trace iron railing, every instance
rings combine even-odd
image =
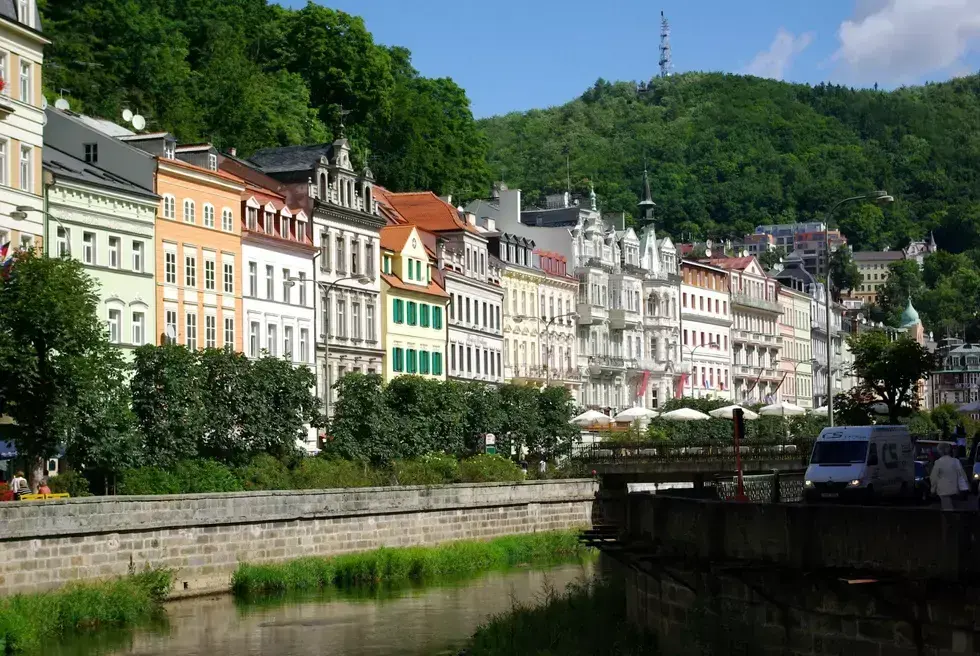
[[[575,457],[589,463],[602,464],[648,462],[655,463],[665,463],[697,460],[734,461],[735,453],[733,445],[722,445],[686,446],[639,443],[601,442],[583,446],[577,453]],[[802,466],[809,461],[812,444],[811,439],[795,443],[758,445],[754,444],[744,444],[739,447],[742,457],[756,461],[760,460],[779,461],[799,461]]]

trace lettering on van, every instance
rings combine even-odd
[[[884,466],[889,469],[896,469],[899,465],[899,454],[898,445],[895,443],[887,443],[881,445],[881,456]]]

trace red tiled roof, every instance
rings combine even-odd
[[[705,258],[702,261],[714,266],[726,269],[743,270],[748,267],[755,258],[752,256],[747,256],[743,257],[719,258]]]
[[[412,225],[392,225],[381,228],[380,233],[380,245],[382,249],[397,252],[401,251],[414,228]]]
[[[429,284],[427,288],[422,288],[418,286],[406,283],[396,276],[391,274],[386,274],[382,273],[380,277],[392,287],[399,289],[448,298],[448,293],[433,280]]]
[[[158,157],[159,164],[163,164],[172,165],[178,168],[182,168],[201,173],[207,174],[218,177],[240,184],[245,185],[245,179],[221,170],[213,170],[187,163],[181,160]]]
[[[478,231],[460,218],[457,210],[430,191],[420,192],[394,193],[382,189],[377,196],[379,200],[390,206],[405,221],[432,232],[441,232],[463,230],[478,234]]]

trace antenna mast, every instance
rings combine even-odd
[[[670,38],[670,29],[668,21],[665,16],[663,11],[661,11],[660,55],[659,63],[660,69],[660,76],[664,78],[668,77],[672,68]]]

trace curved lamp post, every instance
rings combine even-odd
[[[826,276],[825,293],[826,327],[826,345],[828,365],[827,370],[827,402],[829,426],[834,427],[832,373],[831,369],[832,355],[831,306],[832,302],[831,283],[831,257],[829,233],[830,229],[830,223],[836,210],[841,206],[850,202],[869,200],[881,204],[888,204],[894,202],[894,197],[883,190],[878,190],[870,193],[846,198],[835,203],[828,212],[825,231]]]
[[[24,205],[19,205],[8,215],[15,221],[21,221],[27,219],[27,212],[36,212],[41,213],[44,217],[54,219],[66,235],[67,243],[66,255],[71,256],[71,250],[70,233],[58,217],[44,210]],[[47,247],[47,239],[46,230],[43,231],[45,238],[45,250]]]
[[[546,371],[546,386],[550,386],[550,356],[551,358],[550,328],[556,320],[561,318],[570,317],[574,320],[577,320],[579,316],[577,312],[571,312],[552,316],[546,324],[544,328],[539,329],[537,338],[540,345],[542,333],[547,333],[546,360],[544,364]],[[517,315],[511,318],[516,323],[521,323],[526,319],[534,319],[540,323],[542,319],[536,316],[522,315]]]

